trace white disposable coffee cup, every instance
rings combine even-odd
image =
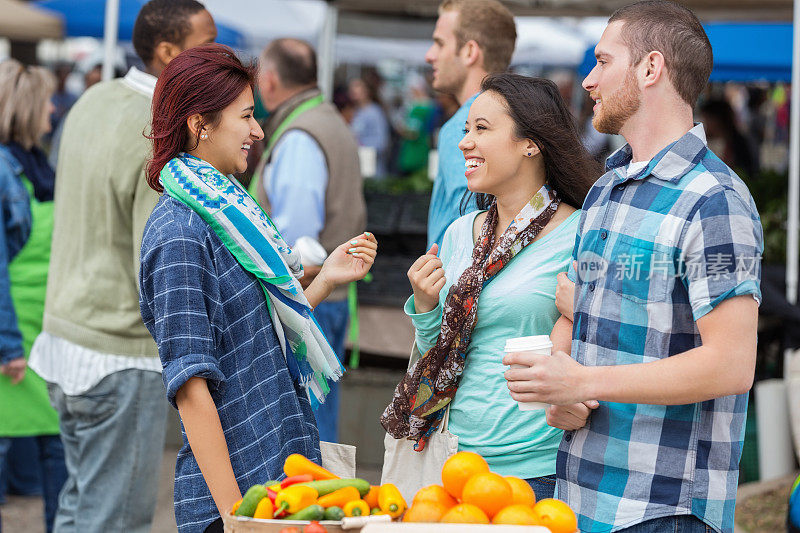
[[[307,265],[322,265],[327,257],[327,253],[323,246],[319,242],[312,238],[307,236],[301,236],[296,240],[295,244],[292,248],[294,251],[300,254],[302,264]]]
[[[519,353],[524,352],[545,355],[551,355],[553,345],[548,335],[520,337],[507,339],[505,346],[505,353]],[[517,402],[520,410],[527,411],[547,408],[550,404],[539,402]],[[527,365],[514,364],[509,366],[512,368],[528,368]]]

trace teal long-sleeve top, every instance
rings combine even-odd
[[[544,410],[522,411],[511,397],[503,375],[507,367],[502,364],[506,339],[519,336],[549,335],[560,314],[555,305],[556,275],[567,270],[571,258],[580,212],[576,211],[548,234],[530,244],[514,257],[482,291],[478,301],[477,320],[467,352],[466,363],[450,412],[449,431],[458,436],[459,450],[478,453],[485,458],[493,472],[525,479],[556,474],[556,455],[563,431],[547,425]],[[448,228],[442,241],[440,252],[447,281],[441,292],[439,305],[430,312],[418,314],[414,312],[413,296],[406,302],[405,311],[411,318],[415,329],[417,347],[423,353],[435,345],[440,333],[444,301],[450,288],[470,264],[474,242],[472,230],[477,211],[460,217]]]

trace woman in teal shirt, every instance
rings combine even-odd
[[[597,174],[597,165],[581,145],[572,117],[552,81],[506,73],[491,76],[483,82],[482,92],[471,106],[460,148],[464,154],[468,189],[477,195],[478,211],[462,216],[449,226],[440,245],[436,244],[409,269],[409,277],[414,293],[404,308],[415,326],[417,348],[425,354],[402,381],[382,421],[394,438],[411,438],[422,448],[449,408],[449,431],[459,437],[459,451],[473,451],[483,456],[494,473],[527,479],[540,499],[554,496],[556,457],[562,431],[547,425],[544,410],[522,411],[510,396],[503,373],[502,355],[507,338],[549,334],[559,315],[555,305],[556,275],[568,268],[577,229],[580,207]]]

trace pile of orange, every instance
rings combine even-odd
[[[490,471],[488,464],[480,455],[470,452],[459,452],[446,461],[442,470],[442,485],[433,485],[420,489],[414,497],[412,504],[403,517],[404,522],[428,522],[523,525],[540,525],[549,528],[552,533],[573,533],[577,531],[577,517],[567,504],[555,499],[545,499],[538,502],[533,490],[527,482],[519,478],[508,476],[504,477]]]

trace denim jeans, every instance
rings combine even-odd
[[[5,458],[9,449],[11,445],[11,438],[0,438],[0,470],[2,470],[2,466],[5,462]],[[0,491],[0,503],[4,503],[4,495],[2,491]],[[2,514],[0,511],[0,533],[2,533]]]
[[[157,496],[159,473],[163,454],[167,406],[163,382],[160,373],[131,369],[111,374],[87,392],[76,396],[66,396],[58,385],[48,383],[51,402],[59,414],[61,434],[64,445],[68,479],[60,495],[55,527],[56,533],[97,533],[115,531],[130,533],[148,533],[150,529]]]
[[[535,478],[531,478],[524,480],[533,488],[537,501],[548,498],[553,498],[556,485],[556,475],[549,475]]]
[[[329,343],[342,362],[345,354],[345,342],[349,315],[348,302],[345,300],[333,302],[322,302],[314,309],[314,315]],[[339,383],[329,382],[330,391],[325,400],[314,413],[317,423],[320,441],[338,442],[338,435]]]
[[[21,471],[29,470],[30,478],[36,480],[36,487],[28,486],[22,487],[28,491],[33,490],[44,497],[44,505],[45,529],[47,533],[52,533],[55,516],[58,506],[58,497],[67,477],[65,463],[63,445],[58,435],[44,435],[44,436],[12,438],[0,438],[0,478],[8,478],[4,464],[12,466],[4,461],[21,459],[25,462],[17,467]],[[18,454],[6,453],[15,448],[19,450],[23,447],[29,448],[30,453]]]
[[[39,451],[36,437],[10,437],[11,443],[7,453],[4,465],[0,465],[0,493],[5,493],[24,496],[42,496],[42,489],[41,470],[39,460]]]
[[[716,531],[696,517],[691,515],[682,515],[680,516],[670,516],[649,520],[619,531],[618,533],[713,533]]]

